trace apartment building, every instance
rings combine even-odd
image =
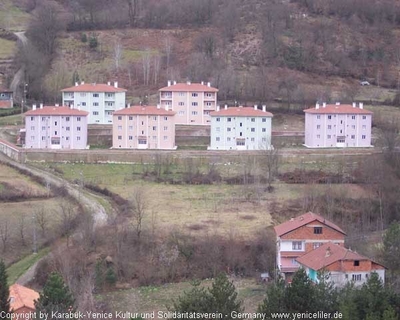
[[[37,109],[35,104],[31,110],[25,113],[25,129],[26,133],[25,140],[25,148],[50,149],[85,149],[87,146],[87,122],[88,112],[64,106],[45,106],[41,105]]]
[[[159,106],[132,106],[114,112],[113,118],[113,148],[118,149],[176,149],[175,142],[175,112],[163,109]]]
[[[216,110],[218,89],[211,87],[210,83],[193,83],[189,82],[185,83],[179,83],[168,81],[168,86],[163,88],[159,89],[160,95],[160,102],[161,108],[170,110],[176,112],[175,120],[176,124],[195,125],[209,125],[211,121],[210,113]]]
[[[112,124],[113,112],[120,109],[125,108],[125,95],[127,90],[119,87],[116,81],[113,86],[109,81],[107,84],[98,84],[96,83],[86,84],[82,81],[81,84],[75,83],[75,86],[61,90],[62,94],[62,105],[78,107],[82,110],[89,112],[88,120],[88,124]]]
[[[332,104],[323,103],[321,106],[318,102],[314,108],[304,110],[305,114],[305,146],[310,148],[353,147],[371,147],[371,134],[372,118],[373,112],[363,109],[363,103],[348,105],[341,105],[340,103]]]
[[[368,279],[372,272],[376,272],[383,283],[385,279],[385,267],[382,265],[349,249],[331,242],[327,242],[322,246],[297,258],[297,261],[305,270],[310,279],[316,283],[318,283],[318,272],[323,271],[327,272],[328,279],[337,287],[342,287],[351,281],[355,286],[359,286],[365,283]]]
[[[280,272],[288,278],[299,268],[298,258],[311,251],[329,242],[331,242],[344,247],[345,232],[335,224],[327,220],[321,216],[311,212],[309,212],[292,219],[274,227],[277,238],[277,266]]]
[[[218,106],[216,111],[211,113],[211,141],[209,150],[266,150],[271,148],[271,129],[272,113],[266,111],[266,106],[262,106],[262,110],[259,110],[257,106],[251,107],[230,107],[226,106],[221,111]]]

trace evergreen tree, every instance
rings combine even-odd
[[[396,275],[399,276],[400,274],[400,223],[393,222],[390,226],[385,233],[383,237],[383,249],[382,251],[384,263],[389,270],[392,276]]]
[[[322,271],[318,273],[318,282],[314,287],[316,299],[315,300],[315,310],[319,310],[332,313],[336,312],[338,309],[338,293],[334,286],[333,282],[329,280],[329,275],[326,271]]]
[[[382,319],[385,320],[397,320],[399,319],[397,315],[396,316],[396,312],[393,307],[389,306],[390,307],[387,307],[383,314]]]
[[[40,311],[49,315],[47,319],[51,319],[51,312],[67,312],[74,311],[74,300],[68,288],[65,284],[61,276],[57,273],[52,273],[47,280],[42,293],[40,293],[39,299],[35,301],[36,312]]]
[[[294,274],[292,282],[290,286],[286,290],[286,298],[287,310],[290,312],[311,312],[315,310],[314,302],[318,297],[315,298],[314,290],[314,286],[312,282],[308,276],[303,268],[301,268]]]
[[[211,297],[208,291],[200,286],[200,282],[195,280],[192,284],[192,290],[186,292],[181,296],[179,297],[177,301],[173,301],[173,307],[171,311],[182,312],[211,312],[209,309],[210,305],[209,304]]]
[[[356,319],[360,319],[355,297],[358,293],[358,290],[353,287],[355,286],[351,283],[349,283],[340,291],[339,296],[339,309],[343,316],[343,319],[348,320]]]
[[[281,312],[286,309],[285,296],[285,292],[286,288],[285,281],[281,278],[279,278],[276,283],[271,285],[267,287],[266,297],[261,305],[259,305],[257,312],[265,314],[266,319],[273,319],[270,314]]]
[[[10,312],[10,303],[9,294],[8,277],[6,272],[6,268],[4,263],[3,260],[0,260],[0,312],[6,312],[6,313]]]
[[[211,307],[210,312],[219,312],[223,314],[225,319],[231,319],[231,312],[235,311],[239,313],[243,311],[242,301],[238,300],[237,295],[236,289],[232,282],[230,281],[225,273],[220,273],[215,279],[209,292],[211,297],[210,306]]]

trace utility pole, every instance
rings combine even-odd
[[[24,83],[23,91],[23,95],[21,103],[21,116],[24,112],[24,108],[26,104],[27,96],[27,92],[28,84],[26,83]]]
[[[33,245],[33,254],[37,254],[37,242],[36,225],[36,212],[34,212],[33,215]]]

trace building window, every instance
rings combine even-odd
[[[197,115],[199,113],[196,111],[192,111],[192,115]]]
[[[366,129],[366,125],[362,125],[362,129],[365,130]]]
[[[46,126],[42,126],[42,131],[45,131],[46,130]]]
[[[331,139],[331,135],[327,135],[327,139]]]
[[[227,141],[230,142],[231,140],[231,138],[229,137],[227,137]]]
[[[66,127],[66,131],[70,131],[70,127]]]
[[[317,129],[320,129],[321,126],[319,125],[317,125]]]
[[[251,142],[255,142],[255,138],[253,136],[251,139]]]
[[[147,144],[147,140],[145,139],[139,139],[138,142],[138,144],[144,145]]]
[[[227,129],[228,132],[231,132],[231,128],[229,126]]]
[[[206,102],[206,106],[210,106],[208,107],[212,106],[212,102]]]
[[[198,102],[192,102],[192,106],[198,106]]]
[[[33,121],[34,119],[34,117],[30,117],[30,120]]]
[[[66,121],[70,121],[70,117],[66,117]]]
[[[208,93],[205,94],[207,98],[208,97],[212,97],[213,95],[213,94],[208,92]]]
[[[251,128],[251,132],[255,132],[255,128]]]
[[[318,139],[322,138],[321,137],[319,134],[315,137]]]
[[[118,137],[118,140],[122,140],[122,136],[120,134]]]
[[[118,116],[118,120],[122,120],[122,116]]]
[[[255,118],[251,118],[251,122],[255,122]]]
[[[129,125],[128,130],[132,131],[133,130],[133,126],[130,126]]]
[[[99,103],[97,102],[93,102],[93,106],[99,106]]]
[[[355,135],[351,135],[351,139],[355,139]]]
[[[317,115],[317,119],[320,119],[320,115]]]
[[[81,131],[81,127],[77,127],[77,131]]]
[[[366,139],[366,135],[362,135],[362,139]]]
[[[142,129],[141,134],[144,135],[144,130],[143,131]]]
[[[133,140],[133,136],[129,136],[128,138],[129,140]]]
[[[86,93],[80,93],[80,95],[81,97],[85,97],[86,95]]]
[[[357,127],[354,125],[352,125],[352,129],[355,129]]]
[[[122,126],[118,126],[118,130],[121,131],[122,130]]]
[[[216,137],[216,141],[220,142],[218,141],[220,141],[220,137]]]
[[[31,136],[31,141],[34,141],[35,136]]]
[[[243,132],[239,132],[239,135],[241,138],[243,134],[241,133]]]
[[[54,134],[56,137],[58,133],[56,130]]]
[[[322,227],[314,227],[314,234],[322,234]]]
[[[77,121],[81,121],[81,117],[77,117]]]
[[[93,111],[93,115],[99,115],[99,112],[97,111]]]
[[[164,140],[168,140],[168,136],[164,136]]]
[[[262,132],[266,132],[266,128],[262,128]]]
[[[164,131],[168,130],[168,126],[164,126]]]
[[[366,120],[366,116],[362,116],[362,119],[365,120]]]
[[[46,117],[42,117],[42,121],[45,121],[46,119]],[[33,120],[33,117],[31,117],[31,120]],[[67,121],[68,121],[68,120],[67,119]]]
[[[331,115],[328,115],[328,118],[329,120],[333,118],[332,117]]]
[[[144,125],[144,121],[143,122],[142,120],[141,125]]]
[[[262,118],[262,122],[266,122],[266,118]]]
[[[178,114],[180,115],[184,115],[185,113],[185,111],[179,111]]]
[[[237,146],[245,146],[245,140],[237,140],[236,143]]]
[[[80,141],[81,139],[81,137],[79,136],[77,136],[77,141]]]
[[[216,127],[216,132],[220,132],[220,127]]]
[[[215,121],[220,122],[220,118],[219,117],[215,119],[217,120]]]
[[[198,97],[198,93],[192,93],[192,97]]]
[[[293,241],[292,244],[292,250],[302,250],[302,242],[300,241]]]
[[[341,119],[340,124],[343,124],[343,120],[342,121]]]
[[[352,277],[352,281],[357,282],[357,281],[361,281],[362,277],[362,275],[360,274],[353,274]]]
[[[56,122],[55,120],[54,125],[57,126],[58,122],[57,124],[57,120]]]
[[[82,102],[81,104],[82,106],[86,106],[86,102]]]
[[[327,126],[329,130],[330,129],[333,127],[330,125]]]
[[[240,123],[239,126],[242,127],[242,123]]]
[[[185,92],[179,92],[178,95],[181,96],[185,96]]]
[[[227,122],[231,122],[232,119],[229,117],[228,119],[227,117]]]
[[[354,120],[355,120],[355,114],[354,116],[353,114],[351,118]]]
[[[155,122],[157,120],[157,116],[154,116],[153,119]]]
[[[359,260],[355,260],[354,262],[354,266],[359,266],[360,265],[360,261]]]
[[[31,126],[31,129],[32,131],[36,129],[35,128],[34,126]]]
[[[99,94],[98,93],[94,93],[93,96],[94,98],[98,98],[99,96]]]
[[[130,121],[134,119],[133,118],[132,116],[129,116],[129,119]]]
[[[323,245],[324,244],[320,242],[316,242],[314,243],[313,244],[313,249],[315,249]]]
[[[157,129],[156,125],[155,127],[154,125],[152,128],[153,131],[156,131]]]

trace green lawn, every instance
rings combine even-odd
[[[0,118],[0,126],[13,125],[18,125],[23,124],[23,116],[20,115],[22,114],[18,114],[16,115],[1,117]]]
[[[4,39],[0,38],[0,59],[10,59],[13,57],[16,46],[16,42],[14,41]]]

